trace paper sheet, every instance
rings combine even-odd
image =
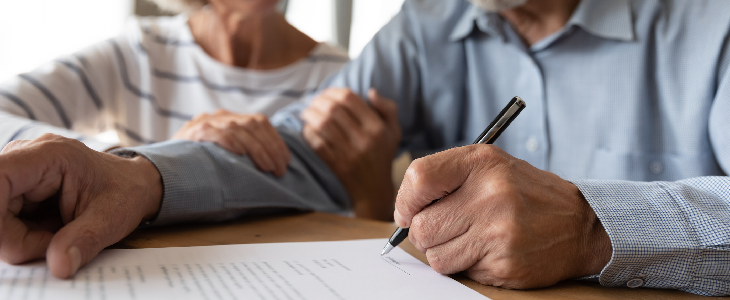
[[[15,267],[0,262],[0,299],[23,299],[32,300],[55,299],[100,299],[104,300],[127,299],[167,299],[172,300],[195,299],[221,300],[226,299],[269,299],[273,300],[368,299],[487,299],[481,295],[450,278],[439,274],[398,247],[385,257],[379,256],[386,239],[334,242],[288,243],[145,249],[106,250],[69,280],[59,280],[51,276],[44,261]]]

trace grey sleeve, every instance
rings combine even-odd
[[[121,149],[113,152],[119,155],[134,153],[142,155],[154,163],[161,175],[164,187],[164,195],[160,211],[156,219],[149,224],[154,226],[185,222],[215,222],[229,220],[245,215],[266,213],[281,210],[311,210],[338,213],[350,211],[350,202],[346,191],[337,178],[317,155],[311,151],[298,135],[280,128],[280,133],[293,155],[285,176],[279,178],[257,170],[248,157],[235,155],[211,143],[199,143],[178,140],[137,147]]]

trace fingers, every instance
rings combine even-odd
[[[388,128],[400,130],[400,126],[398,116],[397,104],[391,100],[381,96],[375,89],[371,88],[368,92],[368,96],[371,104],[386,122]]]
[[[198,115],[175,134],[174,138],[187,139],[198,142],[205,141],[212,142],[232,153],[239,155],[248,155],[260,171],[270,172],[279,177],[284,175],[291,158],[291,154],[286,144],[274,127],[270,123],[267,117],[261,114],[249,115],[241,115],[218,109],[215,113]]]
[[[347,130],[357,126],[349,116],[345,116],[341,113],[330,114],[330,118],[322,109],[314,106],[307,109],[302,112],[302,118],[305,122],[305,127],[308,127],[308,131],[312,134],[318,136],[315,138],[324,140],[334,152],[344,153],[348,150],[349,141],[348,134],[357,135],[356,130]]]
[[[448,242],[426,249],[426,256],[430,266],[437,272],[441,274],[454,274],[468,269],[477,263],[480,259],[486,255],[487,249],[477,237],[471,234],[465,233],[454,238]]]
[[[0,232],[0,258],[7,263],[13,264],[17,264],[32,260],[43,258],[53,235],[51,232],[42,230],[31,230],[19,219],[6,213],[3,217]]]
[[[103,214],[98,211],[87,211],[59,230],[52,238],[46,252],[47,263],[52,275],[58,278],[68,278],[74,275],[79,268],[98,255],[98,253],[106,247],[123,238],[126,233],[134,230],[122,224],[129,223],[119,219],[121,217]],[[108,209],[105,211],[112,211]]]
[[[257,166],[261,170],[267,172],[276,172],[277,168],[275,161],[275,155],[272,155],[269,147],[265,143],[260,140],[265,137],[255,135],[256,131],[250,131],[244,128],[240,128],[239,130],[234,131],[234,135],[237,137],[236,140],[240,141],[244,152]]]
[[[52,233],[38,228],[31,228],[18,217],[22,212],[25,201],[32,201],[36,202],[44,200],[58,191],[63,177],[61,173],[64,164],[59,161],[48,157],[55,156],[48,146],[60,141],[78,146],[78,142],[51,135],[44,135],[31,142],[23,141],[15,143],[0,156],[0,211],[2,219],[0,223],[0,259],[10,263],[18,263],[43,257],[46,248],[50,241]]]
[[[341,149],[336,148],[331,150],[341,153],[351,153],[354,149],[358,154],[371,150],[373,141],[380,140],[396,131],[398,135],[394,138],[400,141],[400,129],[397,119],[397,111],[393,102],[381,97],[375,92],[371,93],[378,105],[376,109],[372,108],[358,96],[348,89],[337,89],[331,88],[324,92],[310,104],[309,108],[302,113],[302,117],[307,125],[312,127],[319,137],[327,141],[327,143],[336,147],[345,147]],[[382,110],[382,117],[379,110]]]
[[[426,254],[430,265],[436,271],[442,274],[452,274],[469,269],[486,256],[496,247],[506,248],[503,237],[508,236],[510,227],[503,223],[495,223],[493,218],[489,217],[494,210],[490,205],[485,205],[484,201],[475,201],[481,197],[492,197],[483,191],[482,186],[473,180],[467,180],[463,186],[440,201],[427,207],[413,218],[410,231],[410,236]]]
[[[311,149],[313,149],[317,155],[321,158],[334,170],[341,165],[337,163],[337,159],[336,153],[342,153],[335,150],[335,146],[330,144],[326,139],[319,135],[319,132],[311,126],[305,125],[302,132],[305,141]]]
[[[462,235],[468,231],[473,221],[469,211],[464,209],[469,206],[470,193],[466,190],[470,189],[466,186],[464,189],[460,189],[438,201],[426,207],[419,213],[414,216],[410,226],[409,237],[412,237],[411,241],[418,244],[421,249],[428,249],[448,242]]]
[[[240,155],[248,155],[249,157],[259,170],[266,172],[273,172],[276,168],[273,161],[260,141],[255,137],[246,129],[235,124],[230,124],[226,130],[215,126],[206,126],[204,136],[198,137],[198,141],[207,141],[215,143],[228,151]]]
[[[475,196],[470,187],[463,187],[437,201],[431,203],[420,212],[413,217],[410,227],[409,238],[419,251],[424,252],[433,247],[448,243],[466,233],[471,227],[474,221],[472,216],[469,214],[474,212],[468,208],[471,204],[469,200]]]
[[[335,88],[329,88],[322,93],[319,98],[315,99],[312,104],[313,105],[318,101],[333,101],[343,108],[343,110],[350,114],[358,125],[359,126],[365,127],[374,122],[381,122],[380,118],[367,104],[362,98],[350,90],[345,88],[341,89]]]
[[[188,134],[186,139],[198,142],[202,142],[205,141],[214,143],[220,147],[232,153],[240,155],[246,154],[246,150],[234,136],[223,129],[206,122],[195,125],[193,131]]]
[[[406,228],[410,227],[413,217],[436,199],[440,198],[458,189],[469,177],[476,166],[481,165],[480,172],[489,171],[494,164],[494,160],[504,156],[504,152],[491,145],[471,145],[448,150],[415,160],[409,167],[397,195],[394,216],[396,223],[401,227]]]
[[[400,188],[397,193],[395,206],[394,217],[395,222],[402,228],[410,228],[413,217],[434,201],[441,198],[462,185],[468,175],[459,164],[461,160],[458,156],[459,152],[453,149],[415,160],[411,164],[407,170]]]
[[[9,151],[0,155],[0,195],[0,212],[4,212],[8,210],[8,206],[10,199],[26,194],[26,200],[40,201],[57,192],[60,187],[61,178],[60,171],[61,161],[47,158],[49,157],[44,151],[42,142],[54,138],[45,135],[32,142],[39,144],[15,149],[23,151]],[[18,147],[29,144],[26,143],[17,143]]]
[[[258,159],[268,160],[271,164],[269,171],[280,177],[284,175],[290,158],[290,153],[287,146],[274,127],[269,123],[267,116],[258,114],[237,122],[257,143],[257,145],[250,145],[257,148],[255,153]],[[254,151],[249,151],[250,155],[254,155]],[[244,145],[248,148],[248,144]]]

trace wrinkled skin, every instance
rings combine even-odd
[[[338,177],[346,188],[352,200],[355,216],[391,221],[395,190],[392,181],[391,169],[402,135],[398,120],[397,105],[392,101],[379,95],[375,90],[371,89],[368,94],[369,102],[365,101],[349,89],[331,88],[326,90],[312,101],[310,105],[301,115],[304,121],[303,136],[308,144],[328,165]]]
[[[162,196],[162,184],[159,173],[153,164],[144,157],[128,159],[92,150],[78,141],[50,134],[46,134],[32,141],[17,141],[9,143],[0,154],[0,210],[2,214],[0,226],[0,259],[8,263],[17,264],[45,257],[52,275],[59,278],[68,278],[97,255],[103,249],[127,236],[143,221],[151,219],[157,214]]]
[[[201,142],[207,141],[212,142],[234,154],[241,155],[248,155],[259,170],[271,173],[279,177],[284,176],[288,164],[291,158],[291,153],[281,137],[265,115],[259,114],[246,115],[234,113],[221,109],[212,114],[202,113],[186,123],[172,138]]]
[[[420,251],[425,252],[430,265],[439,273],[449,274],[463,271],[471,278],[483,284],[518,289],[550,286],[560,281],[599,273],[610,259],[612,250],[608,236],[594,212],[576,186],[551,173],[540,170],[492,145],[473,145],[452,149],[416,160],[410,165],[397,196],[394,218],[399,226],[410,229],[409,239]],[[446,195],[443,199],[431,205],[432,201]]]

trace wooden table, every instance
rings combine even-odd
[[[229,223],[206,225],[189,225],[138,230],[125,239],[116,244],[111,248],[148,248],[258,243],[329,241],[380,238],[388,238],[396,228],[395,224],[370,220],[356,219],[321,213],[307,213],[253,218]],[[634,289],[624,288],[607,288],[595,283],[568,281],[549,288],[532,290],[510,290],[482,285],[460,275],[451,275],[454,279],[488,297],[495,300],[508,299],[684,299],[707,299],[709,298],[672,290],[662,290],[643,288]],[[425,255],[416,250],[414,246],[407,240],[400,245],[409,253],[427,264]],[[719,297],[711,299],[730,299],[730,297]]]

